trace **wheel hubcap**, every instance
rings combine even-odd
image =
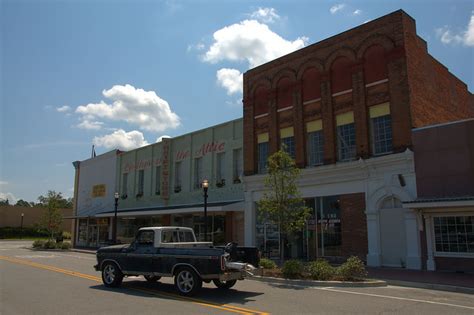
[[[177,279],[178,286],[181,291],[186,293],[191,291],[193,289],[194,285],[194,279],[192,274],[188,271],[183,271],[178,274],[178,281]]]
[[[104,269],[104,278],[107,284],[109,284],[113,282],[115,278],[115,270],[114,266],[110,265],[107,265]]]

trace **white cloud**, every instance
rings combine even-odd
[[[345,4],[337,4],[335,5],[330,8],[330,12],[331,14],[335,14],[339,11],[343,9],[345,6]]]
[[[205,49],[205,45],[202,43],[198,43],[196,44],[192,44],[188,45],[187,50],[187,52],[194,51],[194,50],[199,51],[201,51]]]
[[[79,123],[76,127],[81,128],[79,129],[96,130],[100,130],[102,127],[104,123],[103,122],[95,121],[90,121],[86,119],[83,120],[83,121]]]
[[[217,80],[219,85],[223,87],[227,90],[227,94],[230,95],[237,93],[242,93],[243,81],[243,74],[239,70],[226,68],[221,68],[223,69],[218,70],[216,74]]]
[[[276,22],[275,21],[280,19],[280,16],[279,16],[274,8],[257,8],[259,9],[249,15],[253,19],[255,19],[267,24],[272,23]]]
[[[67,112],[71,110],[71,107],[66,105],[64,106],[58,107],[55,109],[59,112]]]
[[[474,11],[471,12],[470,20],[466,28],[466,30],[458,33],[454,32],[447,26],[442,27],[435,30],[437,35],[443,44],[462,44],[466,46],[474,46]]]
[[[95,136],[92,143],[98,147],[102,147],[106,149],[117,149],[126,151],[135,149],[149,144],[144,138],[143,134],[139,131],[134,130],[129,132],[120,129],[115,131],[112,134],[96,137]]]
[[[356,9],[353,13],[353,15],[360,15],[362,12],[362,10],[358,9]]]
[[[4,200],[6,201],[8,199],[10,205],[15,205],[18,199],[11,193],[9,192],[3,193],[4,192],[0,192],[0,200]]]
[[[180,118],[176,113],[172,112],[168,102],[159,97],[154,91],[147,91],[133,87],[132,85],[116,85],[108,90],[103,90],[102,94],[107,98],[113,101],[111,105],[103,101],[95,104],[93,103],[77,107],[75,112],[82,115],[82,120],[91,123],[99,123],[93,119],[103,118],[115,121],[123,121],[133,125],[137,125],[141,129],[149,131],[160,132],[172,128],[177,128],[180,124]],[[86,122],[84,126],[89,125]]]
[[[216,63],[223,60],[240,62],[247,61],[250,67],[254,67],[304,47],[308,39],[305,37],[300,37],[293,41],[289,41],[270,30],[268,26],[255,20],[244,20],[239,23],[228,26],[216,31],[213,35],[215,41],[203,57],[203,60],[210,63]]]
[[[172,138],[172,137],[167,135],[163,135],[163,136],[158,137],[156,141],[156,143],[161,142],[162,142],[163,138]]]

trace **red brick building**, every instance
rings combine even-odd
[[[266,158],[284,144],[302,171],[299,187],[314,212],[306,230],[295,240],[288,240],[289,255],[295,257],[334,257],[356,255],[367,259],[369,265],[404,266],[417,269],[421,268],[421,251],[416,212],[402,208],[402,201],[415,200],[416,194],[411,129],[420,127],[474,117],[474,98],[465,85],[428,53],[426,42],[417,35],[415,20],[403,11],[399,10],[250,70],[244,74],[244,162],[246,205],[246,245],[258,244],[271,257],[282,245],[271,226],[257,220],[254,203],[262,197]]]
[[[403,204],[404,208],[411,209],[418,213],[420,220],[422,261],[425,268],[429,270],[474,271],[474,119],[460,121],[414,129],[413,134],[417,190],[417,199]]]

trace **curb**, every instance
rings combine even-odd
[[[399,280],[383,279],[388,285],[408,287],[427,289],[445,291],[459,293],[474,294],[474,288],[458,286],[450,285],[438,284],[418,282],[405,281]]]
[[[358,282],[342,281],[328,281],[306,280],[285,279],[270,277],[254,276],[248,279],[262,282],[275,284],[294,285],[310,287],[382,287],[387,286],[387,282],[383,280],[370,280]]]

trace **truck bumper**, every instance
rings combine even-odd
[[[100,271],[99,265],[97,263],[95,266],[94,264],[94,268],[96,271]]]

